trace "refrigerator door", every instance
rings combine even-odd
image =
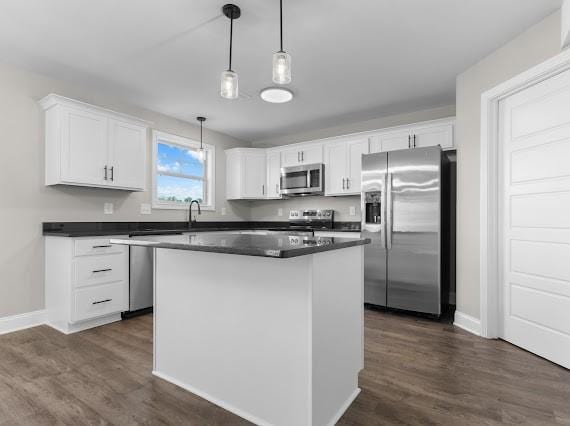
[[[388,249],[387,306],[395,308],[439,315],[441,314],[440,249],[441,179],[441,147],[430,147],[389,152],[388,161],[388,182],[387,245]]]
[[[386,306],[386,181],[388,153],[378,153],[362,156],[361,210],[362,214],[361,233],[363,238],[371,238],[371,244],[364,246],[364,299],[365,303],[382,306]]]

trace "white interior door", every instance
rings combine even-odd
[[[503,100],[500,106],[500,130],[502,137],[500,160],[501,192],[500,196],[501,224],[501,270],[503,321],[503,339],[570,369],[570,72],[565,72]]]

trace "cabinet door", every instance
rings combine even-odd
[[[108,155],[107,132],[108,120],[105,116],[73,108],[62,108],[61,125],[62,151],[61,176],[63,181],[67,183],[102,185],[110,184],[110,181],[105,179],[105,167],[108,167]]]
[[[284,149],[281,153],[281,163],[282,167],[295,166],[301,164],[301,152],[299,148],[296,147],[292,149]]]
[[[391,151],[410,148],[410,133],[407,129],[406,131],[384,133],[379,135],[378,138],[381,149],[382,152]]]
[[[242,194],[244,198],[264,198],[266,194],[266,154],[263,152],[257,152],[253,153],[249,152],[243,154],[242,163],[242,173],[243,179]]]
[[[110,152],[109,163],[110,167],[109,178],[114,186],[125,188],[140,190],[145,190],[145,184],[146,157],[147,145],[147,133],[146,128],[113,119],[109,119],[109,148]]]
[[[375,134],[375,136],[370,137],[369,148],[369,153],[377,153],[382,152],[381,141],[379,136]]]
[[[413,146],[417,148],[424,147],[435,146],[439,145],[443,148],[453,148],[453,124],[447,124],[445,125],[441,125],[418,128],[413,130]]]
[[[323,163],[323,147],[320,143],[315,145],[300,146],[301,162],[303,164],[308,164]]]
[[[348,158],[348,150],[345,141],[326,143],[325,146],[325,195],[343,195],[346,190],[346,185]]]
[[[346,186],[347,190],[346,192],[352,194],[360,194],[361,190],[362,155],[369,153],[369,142],[368,137],[367,137],[347,141],[348,157],[348,173],[347,178],[348,178]]]
[[[280,177],[281,161],[280,152],[269,152],[267,155],[267,198],[281,198],[280,189]]]

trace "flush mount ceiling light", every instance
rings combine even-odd
[[[220,93],[223,98],[230,99],[237,99],[239,94],[238,87],[238,74],[232,70],[232,55],[233,33],[233,20],[238,19],[241,15],[241,11],[239,7],[233,4],[226,4],[222,7],[222,11],[225,16],[230,19],[230,33],[229,56],[229,68],[221,74],[221,86]]]
[[[280,50],[273,55],[273,82],[276,84],[287,84],[291,82],[291,57],[288,53],[283,50],[283,11],[282,0],[280,0]]]
[[[205,152],[203,146],[203,122],[207,120],[206,119],[205,117],[200,116],[196,118],[200,123],[200,147],[198,151],[198,155],[203,162],[205,158]]]
[[[260,92],[260,96],[264,101],[272,103],[285,103],[291,101],[293,98],[293,92],[285,88],[279,87],[269,87],[264,89]]]

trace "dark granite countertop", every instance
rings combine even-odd
[[[244,230],[273,230],[277,231],[294,230],[298,231],[303,229],[292,227],[286,221],[228,221],[224,222],[196,222],[190,229],[187,222],[47,222],[43,223],[43,236],[75,237],[106,236],[127,235],[132,236],[178,234],[185,232],[214,232]],[[332,228],[323,228],[322,231],[347,232],[360,232],[360,222],[335,222]]]
[[[196,251],[277,258],[288,258],[328,251],[369,244],[371,240],[367,239],[320,237],[308,237],[285,235],[258,235],[229,233],[208,233],[192,235],[177,235],[143,236],[127,239],[111,239],[112,244],[130,245]]]

